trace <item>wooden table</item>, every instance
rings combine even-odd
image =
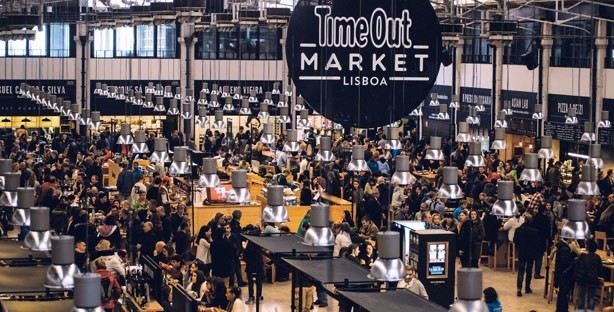
[[[437,174],[436,172],[432,172],[428,171],[424,170],[426,171],[415,171],[411,174],[417,177],[426,179],[430,181],[430,182],[434,182],[436,178]]]
[[[614,257],[610,257],[606,251],[598,249],[596,252],[597,255],[599,255],[603,262],[602,263],[603,267],[609,270],[610,272],[610,281],[614,282]],[[609,262],[604,262],[607,261]]]

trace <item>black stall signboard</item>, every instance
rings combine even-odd
[[[295,7],[289,24],[286,45],[287,64],[298,94],[302,94],[311,107],[327,118],[348,127],[372,128],[385,125],[408,116],[427,96],[435,82],[441,63],[441,37],[438,19],[430,2],[426,0],[377,1],[371,0],[330,0],[326,1],[300,0]]]
[[[438,100],[440,104],[445,104],[449,106],[451,101],[451,97],[452,93],[451,86],[439,85],[434,85],[428,95],[424,100],[423,113],[423,118],[425,117],[432,120],[437,120],[437,116],[439,113],[439,106],[428,106],[432,99],[431,96],[432,93],[438,93]]]
[[[598,143],[604,145],[610,145],[610,146],[614,145],[614,128],[600,128],[598,131]],[[610,116],[611,121],[614,114],[614,99],[610,99],[604,98],[603,101],[603,110],[609,112]]]
[[[485,112],[479,112],[478,116],[480,119],[480,128],[492,128],[491,118],[491,114],[493,105],[492,100],[492,93],[491,89],[478,88],[468,87],[461,87],[460,108],[458,114],[458,121],[464,121],[468,117],[469,111],[469,106],[475,106],[480,98],[483,103],[485,108]]]
[[[568,95],[548,94],[548,120],[557,123],[564,123],[568,112],[571,109],[575,110],[578,121],[581,126],[584,121],[588,121],[590,117],[589,112],[590,98],[588,97],[570,96]]]
[[[213,88],[213,84],[218,84],[218,91],[221,93],[224,87],[228,87],[230,95],[234,95],[239,91],[243,98],[248,98],[253,90],[254,90],[260,103],[265,99],[265,92],[272,92],[275,83],[279,84],[280,91],[283,95],[285,87],[282,81],[266,80],[219,80],[215,81],[207,80],[196,80],[194,83],[195,89],[194,94],[197,101],[202,87],[202,83],[207,83],[210,90]],[[225,103],[221,102],[222,106]]]
[[[166,86],[172,86],[172,92],[175,93],[175,88],[181,83],[178,81],[160,80],[154,81],[137,81],[133,80],[129,81],[121,80],[92,80],[90,84],[90,103],[92,111],[100,111],[101,116],[117,116],[121,115],[134,116],[153,116],[163,114],[162,112],[154,112],[153,108],[149,109],[142,106],[136,106],[123,100],[114,99],[99,95],[95,95],[94,92],[97,82],[110,86],[121,87],[125,87],[125,95],[128,96],[128,91],[132,90],[141,92],[143,101],[145,98],[145,88],[149,82],[153,82],[155,87],[156,84],[161,84],[163,88]],[[165,98],[163,102],[167,110],[169,106],[169,99]],[[155,96],[151,98],[155,106]],[[181,110],[181,103],[177,103],[180,110]],[[183,90],[183,95],[185,95],[185,90]]]
[[[5,116],[9,116],[38,115],[39,111],[43,115],[53,115],[52,110],[45,109],[42,105],[39,105],[29,99],[17,97],[20,91],[20,83],[25,82],[32,86],[37,86],[41,90],[57,96],[75,103],[76,93],[75,80],[52,80],[30,81],[8,80],[0,80],[0,115]]]
[[[508,90],[501,90],[501,97],[502,103],[509,101],[511,105],[512,113],[511,118],[516,119],[531,119],[535,109],[535,105],[537,100],[537,94],[532,92],[527,92]]]
[[[556,139],[563,141],[572,142],[579,142],[582,136],[583,132],[583,125],[570,125],[562,123],[546,122],[544,125],[544,134],[549,135]]]

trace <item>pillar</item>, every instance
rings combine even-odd
[[[601,119],[601,114],[603,110],[603,100],[605,92],[605,60],[607,51],[608,41],[606,33],[607,31],[606,26],[606,22],[602,20],[598,20],[596,23],[596,35],[595,39],[596,57],[595,61],[596,63],[596,80],[594,83],[596,84],[595,93],[596,107],[594,124],[597,125]],[[598,139],[599,132],[599,128],[595,126],[595,132]]]
[[[77,22],[76,27],[76,35],[74,39],[76,43],[75,68],[75,76],[76,90],[75,103],[80,104],[80,112],[84,109],[90,109],[90,99],[89,95],[90,85],[90,76],[89,65],[91,52],[90,51],[91,43],[93,39],[89,32],[88,25],[83,22]],[[77,133],[80,133],[80,129],[79,122],[77,122],[76,129]],[[86,126],[86,131],[85,135],[89,137],[89,131]]]
[[[542,105],[542,110],[543,118],[540,122],[540,133],[536,134],[539,138],[543,135],[544,123],[548,118],[548,104],[549,82],[549,74],[550,60],[552,52],[553,41],[552,36],[552,25],[543,22],[542,26],[541,53],[542,80],[541,93],[542,95],[540,100]]]
[[[501,100],[502,80],[503,76],[503,67],[504,49],[511,44],[513,40],[513,36],[496,35],[489,37],[489,43],[495,47],[495,64],[493,64],[494,68],[495,78],[494,87],[494,96],[492,106],[494,119],[491,119],[494,127],[494,120],[497,120],[498,115],[501,109],[502,109]]]

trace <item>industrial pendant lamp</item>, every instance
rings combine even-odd
[[[299,97],[297,99],[297,103],[295,105],[295,111],[301,111],[305,110],[304,99],[300,94]]]
[[[218,187],[220,184],[220,180],[217,174],[217,160],[214,158],[208,157],[210,158],[203,158],[202,172],[199,178],[198,185],[203,188],[209,188]]]
[[[202,83],[202,87],[200,92],[205,94],[209,94],[210,92],[209,88],[209,84],[207,83]]]
[[[513,111],[511,107],[511,102],[508,100],[503,102],[503,108],[501,112],[505,114],[507,116],[511,116],[513,115]]]
[[[524,153],[524,159],[525,167],[522,171],[519,180],[523,181],[532,182],[537,182],[542,181],[542,176],[540,171],[538,168],[538,155],[535,153]]]
[[[440,104],[438,100],[438,93],[431,93],[431,101],[429,102],[429,106],[439,106]]]
[[[186,95],[184,99],[184,102],[187,103],[192,103],[194,100],[194,90],[191,88],[186,88]]]
[[[159,84],[156,84],[155,89],[153,95],[157,97],[161,97],[164,96],[164,90],[161,84],[157,83]]]
[[[601,195],[599,188],[596,182],[596,170],[594,166],[591,162],[588,162],[582,166],[581,182],[579,182],[575,192],[576,195],[587,196],[597,196]]]
[[[112,87],[109,87],[109,93],[107,97],[111,99],[117,99],[118,95],[118,87],[114,86],[110,86]]]
[[[482,98],[478,98],[476,103],[475,107],[478,112],[485,112],[486,109],[484,105],[484,100]]]
[[[274,133],[274,124],[270,123],[264,123],[263,126],[263,130],[262,134],[260,138],[260,142],[264,144],[270,145],[274,145],[276,143],[276,139]]]
[[[440,120],[449,120],[450,118],[449,114],[448,113],[448,106],[445,104],[440,104],[439,107],[439,114],[437,115],[437,119]]]
[[[45,277],[44,287],[52,289],[72,289],[74,286],[74,276],[79,273],[79,268],[74,263],[75,254],[74,249],[75,248],[74,237],[64,235],[62,236],[55,236],[51,237],[51,253],[52,263],[49,267]]]
[[[61,112],[62,117],[66,117],[70,118],[71,114],[71,110],[72,106],[71,101],[67,100],[64,100],[63,105]]]
[[[464,165],[468,167],[472,167],[477,168],[486,166],[484,159],[482,155],[481,146],[481,142],[470,142],[469,145],[469,154],[466,160]]]
[[[133,104],[133,105],[138,106],[144,106],[143,96],[142,92],[138,91],[137,91],[133,94],[135,94],[135,98]]]
[[[120,135],[117,140],[116,144],[119,145],[132,145],[134,142],[131,132],[131,124],[129,123],[122,123],[120,127]]]
[[[291,123],[291,119],[289,115],[289,108],[287,107],[280,107],[279,110],[280,114],[277,119],[277,122],[280,123],[284,124]]]
[[[288,108],[288,97],[285,95],[280,95],[279,100],[276,106],[278,107],[276,108]]]
[[[396,282],[404,279],[406,272],[406,268],[404,263],[400,258],[400,250],[399,246],[401,245],[400,232],[390,231],[380,232],[377,234],[378,258],[373,262],[368,277],[377,281],[386,282]]]
[[[300,146],[298,142],[298,134],[296,129],[288,129],[287,132],[287,137],[283,149],[284,152],[290,152],[288,153],[295,152],[299,152],[300,150]]]
[[[30,221],[30,230],[23,240],[23,248],[35,251],[51,251],[51,242],[50,219],[50,212],[48,207],[32,207],[29,209]]]
[[[555,157],[554,151],[552,149],[552,136],[545,135],[541,137],[541,147],[539,151],[538,152],[538,158],[543,159],[554,159]]]
[[[513,199],[514,181],[505,181],[501,180],[497,182],[497,198],[496,202],[492,205],[492,214],[499,217],[510,217],[518,215],[518,210],[516,202]]]
[[[210,96],[211,98],[210,97],[209,107],[212,108],[220,108],[221,106],[221,105],[218,100],[218,96],[217,94],[213,94],[213,91]]]
[[[64,101],[62,97],[57,97],[55,102],[52,108],[55,114],[56,113],[61,113],[63,107],[63,103]]]
[[[272,92],[273,95],[279,95],[280,93],[279,83],[278,82],[274,82],[276,83],[273,83],[273,87]]]
[[[285,89],[284,95],[288,97],[291,97],[292,95],[292,87],[291,85],[287,85]]]
[[[414,184],[416,181],[416,179],[410,172],[409,156],[398,155],[395,159],[395,171],[391,178],[391,184],[396,185],[402,186]]]
[[[469,115],[466,119],[466,123],[470,125],[475,125],[479,126],[480,124],[480,119],[478,116],[478,112],[476,107],[475,106],[469,108]]]
[[[250,95],[248,99],[248,102],[253,104],[258,103],[257,92],[255,90],[251,90],[253,91],[250,91]]]
[[[277,223],[290,221],[287,209],[284,205],[284,186],[278,185],[272,185],[267,188],[267,204],[264,208],[262,212],[262,221],[266,223],[267,222]]]
[[[75,274],[74,279],[74,296],[73,294],[74,307],[71,312],[104,312],[104,310],[101,306],[101,295],[102,291],[101,275],[94,273],[86,273],[82,274]]]
[[[602,111],[601,116],[601,121],[599,121],[598,126],[598,128],[611,128],[611,123],[609,119],[609,112],[607,111]]]
[[[196,119],[196,124],[201,125],[202,125],[206,124],[208,120],[207,113],[207,108],[205,107],[199,106],[198,111],[198,116]]]
[[[496,150],[503,150],[507,149],[506,136],[506,132],[505,128],[496,128],[495,131],[495,139],[492,144],[491,149]]]
[[[441,151],[442,142],[442,138],[437,136],[431,136],[430,139],[430,143],[428,148],[426,152],[425,159],[430,160],[443,160],[445,159],[442,149]]]
[[[210,93],[210,95],[219,95],[219,85],[215,83],[213,83],[212,86]]]
[[[588,142],[592,142],[596,141],[596,135],[593,129],[593,122],[587,121],[588,122],[584,122],[584,131],[580,140],[583,141]]]
[[[181,115],[182,119],[187,120],[191,119],[193,117],[191,112],[190,111],[191,105],[193,105],[189,102],[184,102],[182,105],[182,110]]]
[[[91,121],[88,127],[90,130],[99,131],[102,129],[102,124],[100,120],[100,112],[98,111],[91,111],[90,115],[91,117]]]
[[[532,116],[532,119],[535,120],[541,120],[543,119],[542,106],[541,104],[535,104],[534,111],[535,109],[535,111]]]
[[[258,119],[268,120],[268,119],[270,116],[268,109],[268,104],[267,104],[263,102],[263,103],[260,104],[260,110],[257,116]]]
[[[601,157],[601,144],[590,144],[589,147],[589,161],[594,165],[596,169],[603,169],[604,165],[604,161]]]
[[[497,128],[507,128],[508,126],[508,124],[506,120],[506,115],[503,110],[498,114],[494,127]]]
[[[400,128],[396,127],[385,127],[384,130],[387,135],[387,140],[386,140],[384,148],[387,150],[398,150],[402,149],[402,146],[400,141],[399,140],[399,136]]]
[[[250,108],[250,103],[248,99],[242,99],[241,103],[241,107],[239,111],[239,114],[242,115],[252,115],[252,112]]]
[[[131,150],[133,154],[146,154],[150,152],[148,147],[146,143],[146,131],[144,130],[136,130],[135,133],[134,138],[134,142],[132,145]]]
[[[153,94],[149,93],[145,95],[145,99],[143,103],[143,107],[149,109],[155,108],[153,101]],[[157,99],[156,97],[156,101],[157,103]]]
[[[163,97],[168,99],[172,99],[174,97],[172,91],[172,87],[170,86],[165,86],[164,89]]]
[[[229,87],[228,86],[224,86],[223,85],[222,90],[221,98],[225,99],[229,97],[230,97]]]
[[[272,105],[274,104],[272,98],[272,93],[270,92],[265,92],[265,97],[263,101],[263,103],[268,105]]]
[[[134,90],[128,90],[128,93],[125,100],[126,103],[135,105],[136,101]]]
[[[586,221],[586,204],[585,200],[581,199],[569,199],[568,202],[568,210],[567,214],[568,216],[567,220],[564,220],[561,228],[560,237],[566,239],[585,240],[591,238],[591,233],[587,222]]]
[[[322,203],[316,203],[311,205],[310,213],[311,219],[311,225],[305,233],[303,241],[304,244],[312,246],[333,246],[335,238],[330,226],[330,206]]]
[[[108,96],[109,92],[109,88],[108,85],[103,83],[101,88],[101,92],[98,94],[105,97]]]
[[[244,170],[233,170],[231,173],[231,178],[232,188],[228,193],[226,202],[231,203],[239,204],[248,203],[252,201],[250,192],[247,186],[247,172]]]
[[[215,110],[214,115],[214,121],[212,125],[212,129],[223,129],[225,126],[225,124],[223,120],[223,111],[221,110]]]
[[[156,89],[153,82],[148,82],[148,83],[145,87],[145,94],[154,94]]]
[[[50,96],[47,103],[47,108],[50,109],[54,109],[54,107],[57,107],[57,96],[55,95],[50,95]]]
[[[167,112],[167,115],[172,116],[176,116],[180,114],[180,112],[178,108],[178,100],[174,98],[172,98],[171,100],[170,98],[170,103],[169,108]]]
[[[154,141],[154,151],[151,156],[150,159],[151,162],[167,163],[171,161],[167,148],[167,140],[164,138],[156,138]]]
[[[102,93],[102,83],[100,82],[96,82],[95,85],[94,93],[92,94],[98,95]]]
[[[315,158],[316,161],[327,162],[329,162],[334,161],[335,157],[331,151],[331,137],[329,136],[321,136],[320,139],[319,148]]]
[[[482,300],[482,289],[483,285],[482,278],[483,270],[476,268],[461,268],[456,271],[457,279],[457,291],[458,299],[452,306],[448,312],[488,312],[489,310],[485,303]]]
[[[460,108],[460,98],[457,94],[453,94],[452,97],[452,99],[449,105],[449,108],[452,109],[456,109],[456,110]]]
[[[312,125],[311,124],[308,118],[309,114],[309,111],[305,109],[303,110],[301,110],[300,113],[299,119],[297,123],[297,127],[308,128]]]
[[[233,95],[233,99],[236,100],[238,100],[242,99],[241,88],[234,88],[235,94]]]
[[[569,124],[574,125],[578,124],[578,120],[576,114],[576,110],[572,108],[569,108],[568,111],[565,121],[565,124]]]
[[[458,133],[456,137],[456,142],[459,143],[468,143],[473,141],[470,133],[469,132],[469,125],[465,122],[459,122],[458,125]]]
[[[34,206],[35,202],[35,192],[34,188],[28,187],[19,187],[15,188],[14,193],[16,196],[12,197],[16,200],[13,202],[4,200],[4,193],[13,192],[9,189],[14,185],[7,185],[5,190],[3,194],[3,206],[10,207],[15,207],[13,214],[11,218],[11,224],[19,226],[30,226],[31,222],[30,215],[30,208]],[[10,180],[6,179],[13,176],[5,175],[6,182],[15,183],[12,181],[8,181]]]
[[[118,87],[117,92],[116,98],[114,99],[121,101],[125,101],[126,99],[125,92],[125,88],[123,87]]]
[[[191,167],[187,160],[188,148],[185,146],[177,146],[172,150],[174,151],[173,155],[173,159],[169,169],[169,174],[175,176],[185,175],[191,173]]]
[[[160,96],[156,96],[155,101],[156,102],[154,107],[153,110],[155,112],[164,112],[166,111],[166,107],[165,107],[163,102],[164,100],[164,98]]]
[[[410,112],[410,116],[414,116],[416,117],[423,116],[422,108],[422,104],[419,105],[419,106]]]
[[[199,106],[208,105],[207,94],[203,91],[201,91],[199,95],[199,98],[197,103]]]
[[[464,197],[462,190],[458,184],[458,167],[443,167],[443,183],[438,192],[437,196],[441,198],[452,199],[460,199]]]
[[[229,112],[234,111],[235,108],[232,102],[233,101],[232,97],[229,96],[224,98],[225,103],[223,107],[223,111]]]
[[[365,149],[363,145],[353,145],[352,148],[352,156],[350,162],[348,163],[347,170],[354,172],[369,172],[371,171],[366,162],[364,158],[365,156]]]
[[[182,100],[182,88],[180,87],[176,87],[175,89],[175,93],[174,98],[175,100],[180,101]]]

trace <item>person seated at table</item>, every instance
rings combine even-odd
[[[397,288],[406,289],[421,297],[428,300],[428,294],[424,286],[421,281],[414,277],[414,271],[411,266],[407,266],[406,270],[406,274],[405,278],[398,283]]]
[[[226,295],[227,289],[224,279],[219,278],[215,277],[212,283],[212,288],[208,296],[205,292],[205,297],[210,302],[206,304],[207,308],[202,311],[204,312],[215,312],[224,311],[223,308],[227,307],[229,303]]]
[[[206,291],[205,276],[202,271],[197,270],[197,271],[191,273],[189,281],[186,287],[186,289],[192,296],[198,300],[201,300]]]
[[[374,224],[368,216],[364,216],[361,221],[362,225],[359,231],[359,236],[365,239],[369,239],[374,240],[376,239],[377,234],[379,231],[378,227]]]

